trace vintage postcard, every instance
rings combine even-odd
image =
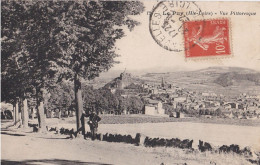
[[[1,164],[66,164],[165,165],[260,165],[260,1],[160,1],[156,0],[136,1],[90,1],[85,0],[65,1],[61,0],[37,1],[19,1],[1,0]]]

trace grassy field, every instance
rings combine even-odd
[[[178,122],[182,122],[199,123],[220,124],[227,125],[248,126],[256,127],[260,127],[260,119],[250,120],[252,119],[233,119],[225,118],[227,119],[221,118],[215,118],[217,117],[209,118],[202,117],[198,118],[194,117],[180,118],[167,117],[166,115],[165,117],[159,116],[152,116],[140,114],[133,114],[131,115],[100,115],[101,119],[100,124],[128,124],[149,123],[159,123]],[[52,123],[71,124],[75,124],[76,122],[76,117],[74,116],[75,117],[61,118],[63,119],[53,118],[48,118],[46,119],[48,124],[52,125]],[[38,123],[37,119],[32,120],[34,121],[30,120],[30,124],[31,123],[37,124]],[[4,123],[12,121],[13,120],[3,120],[0,122]],[[89,119],[85,119],[86,122]]]
[[[257,144],[259,140],[260,134],[260,120],[251,120],[229,119],[224,119],[214,118],[210,119],[204,118],[184,118],[180,119],[165,117],[159,117],[143,115],[127,115],[117,116],[101,115],[102,120],[99,125],[98,131],[101,133],[107,133],[127,135],[129,134],[133,136],[138,133],[151,137],[170,138],[191,139],[195,140],[197,144],[198,140],[202,140],[218,146],[225,145],[237,144],[244,147],[249,146],[253,147],[260,151],[260,146]],[[53,126],[62,127],[70,129],[72,128],[76,129],[75,118],[65,118],[67,119],[60,120],[48,119],[46,122]],[[89,131],[88,125],[86,123],[86,130]],[[89,120],[87,118],[86,122]]]
[[[230,125],[245,126],[260,127],[260,119],[253,120],[249,119],[231,119],[225,118],[227,119],[221,118],[207,118],[203,117],[197,118],[193,117],[185,118],[179,118],[156,116],[152,116],[140,114],[135,114],[131,115],[100,115],[101,119],[100,124],[128,124],[149,123],[156,123],[177,122],[183,122],[200,123],[219,124]],[[59,123],[70,124],[74,124],[76,121],[76,117],[71,117],[67,118],[59,119]],[[48,119],[50,123],[54,121]],[[86,121],[88,120],[87,118]]]
[[[155,116],[143,115],[139,114],[137,115],[100,115],[101,119],[100,124],[126,124],[145,123],[155,123],[174,122],[185,122],[204,123],[220,124],[231,125],[249,126],[253,126],[260,127],[260,119],[256,120],[240,119],[233,119],[213,118],[203,118],[205,117],[197,118],[175,118],[165,117]],[[74,123],[74,117],[72,120],[68,121],[70,123]]]

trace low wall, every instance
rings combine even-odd
[[[96,134],[94,139],[93,138],[90,132],[86,132],[84,138],[90,138],[94,140],[98,140],[103,141],[121,143],[125,143],[144,146],[147,147],[169,147],[185,149],[194,150],[199,150],[200,152],[204,152],[209,151],[221,153],[234,153],[245,156],[246,157],[253,162],[252,158],[256,159],[255,161],[260,161],[260,160],[255,154],[249,147],[240,148],[240,146],[234,144],[230,145],[214,146],[208,142],[204,142],[200,140],[196,143],[195,144],[193,140],[187,139],[182,140],[177,138],[165,139],[167,138],[151,138],[142,134],[138,133],[134,137],[130,135],[113,134],[109,133],[103,134]],[[50,128],[49,131],[53,131],[57,133],[57,134],[70,135],[71,138],[76,138],[77,136],[77,132],[73,129],[69,129],[54,127],[56,128]]]

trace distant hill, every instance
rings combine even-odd
[[[236,67],[211,67],[207,68],[193,71],[181,71],[161,73],[148,73],[141,76],[141,79],[147,82],[156,84],[161,82],[162,76],[168,82],[184,88],[190,89],[196,91],[210,91],[223,94],[230,95],[236,95],[240,93],[260,93],[260,72],[251,69]]]
[[[226,87],[234,85],[238,85],[247,81],[252,82],[256,85],[260,85],[260,73],[254,70],[245,68],[237,67],[212,67],[204,69],[203,69],[196,71],[198,73],[211,75],[214,80],[213,79],[213,83],[215,83],[222,86],[222,87]]]
[[[179,78],[185,79],[186,78],[192,79],[192,81],[196,81],[197,79],[201,80],[201,79],[214,82],[218,84],[222,84],[220,80],[224,81],[222,86],[224,86],[226,80],[228,85],[230,80],[238,80],[240,79],[247,80],[255,82],[258,82],[260,73],[254,70],[245,68],[233,67],[210,67],[208,68],[192,71],[179,71],[175,72],[157,73],[147,73],[141,77],[146,78],[154,78],[152,79],[159,77],[158,81],[159,79],[160,81],[161,77],[168,78],[168,80],[173,81],[178,81]]]
[[[229,73],[224,73],[219,76],[214,82],[224,87],[227,87],[233,85],[235,82],[238,83],[241,81],[250,81],[255,83],[255,85],[260,85],[260,73],[245,73],[231,72],[227,72]]]
[[[91,83],[97,87],[94,88],[114,88],[121,89],[126,87],[133,83],[136,84],[146,83],[155,84],[160,84],[163,77],[166,82],[177,86],[195,91],[206,92],[206,91],[211,92],[233,96],[237,95],[241,93],[245,93],[260,94],[260,72],[250,69],[246,68],[234,67],[210,67],[208,68],[192,71],[179,71],[155,73],[147,73],[137,76],[134,72],[130,72],[133,74],[122,72],[113,72],[113,74],[108,77],[95,79],[96,80]]]

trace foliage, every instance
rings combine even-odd
[[[100,72],[107,70],[115,63],[114,58],[118,56],[115,52],[115,44],[116,40],[121,38],[124,36],[123,25],[127,25],[130,30],[135,26],[139,24],[128,16],[140,14],[143,10],[143,5],[139,2],[127,2],[117,1],[119,2],[104,1],[98,2],[94,1],[86,2],[70,1],[68,2],[60,2],[60,14],[62,18],[56,28],[59,32],[56,37],[62,57],[59,62],[59,66],[63,67],[67,69],[65,74],[61,74],[65,79],[70,79],[76,74],[85,79],[92,79],[98,76]]]
[[[136,84],[132,83],[128,86],[124,88],[127,89],[142,89],[142,86],[140,84]]]
[[[165,113],[168,114],[172,114],[170,113],[174,112],[174,107],[168,104],[163,104],[163,109],[165,109]]]
[[[25,1],[1,1],[1,22],[2,26],[1,33],[2,48],[1,53],[2,66],[1,70],[2,74],[2,85],[5,90],[1,91],[4,97],[2,100],[14,103],[17,97],[24,98],[28,92],[28,97],[35,97],[37,105],[39,105],[39,101],[43,101],[46,107],[51,109],[55,107],[60,107],[66,109],[72,104],[72,98],[71,91],[66,91],[66,85],[61,83],[57,86],[56,83],[60,82],[64,79],[74,81],[75,101],[77,116],[77,129],[79,129],[82,112],[82,105],[80,92],[81,86],[81,78],[90,80],[98,76],[100,72],[107,70],[117,62],[113,59],[118,56],[115,51],[115,42],[124,36],[125,25],[130,31],[139,23],[130,17],[132,15],[137,15],[143,12],[144,8],[142,3],[138,1],[131,2],[127,1]],[[118,108],[119,103],[115,97],[106,91],[100,91],[94,103],[102,109]],[[41,111],[40,114],[39,127],[43,118],[43,103],[40,107]],[[87,96],[84,98],[90,98],[93,96]]]
[[[21,66],[20,66],[18,57],[22,55],[22,51],[20,48],[22,47],[21,40],[21,33],[20,27],[22,27],[22,23],[24,14],[23,15],[25,9],[20,5],[15,2],[7,2],[3,1],[1,4],[1,74],[2,78],[1,83],[2,87],[4,86],[1,91],[2,96],[0,101],[7,101],[14,104],[16,97],[20,96],[23,91],[21,91],[26,84],[24,84],[24,76],[25,72],[22,72]]]
[[[127,101],[128,101],[128,103],[127,110],[133,113],[137,113],[143,110],[144,105],[140,98],[138,97],[133,96],[129,97]]]
[[[91,111],[92,107],[97,111],[101,113],[114,113],[116,112],[120,114],[125,110],[126,110],[132,113],[138,113],[143,110],[144,104],[142,100],[139,97],[131,96],[125,98],[123,97],[118,93],[113,94],[110,90],[106,89],[94,89],[91,87],[84,84],[82,88],[83,88],[83,100],[84,110],[87,111]]]
[[[70,82],[66,81],[65,82],[61,82],[57,84],[54,88],[50,89],[48,96],[50,96],[44,100],[46,100],[46,101],[45,105],[47,110],[54,110],[59,109],[62,111],[68,111],[73,102],[74,98],[74,95],[73,86]]]
[[[56,41],[52,37],[54,29],[53,29],[57,24],[57,16],[58,14],[55,9],[59,7],[50,3],[26,1],[25,2],[3,1],[2,4],[2,18],[1,16],[2,29],[1,33],[2,37],[2,54],[1,58],[2,62],[2,71],[3,79],[2,85],[7,87],[3,92],[5,101],[9,99],[8,98],[23,97],[26,92],[28,97],[36,97],[31,95],[35,92],[40,96],[42,96],[41,88],[46,88],[53,85],[53,79],[56,71],[53,70],[53,65],[56,65],[55,60],[59,57],[54,46]]]
[[[2,66],[1,70],[2,74],[2,84],[5,88],[2,92],[3,100],[14,100],[15,97],[22,95],[27,92],[32,93],[31,89],[36,89],[36,93],[42,97],[43,87],[47,92],[51,92],[57,81],[61,81],[62,78],[71,79],[76,74],[85,79],[91,79],[99,75],[99,73],[110,68],[115,63],[114,58],[118,56],[115,52],[115,42],[124,36],[124,26],[131,30],[139,23],[129,16],[140,14],[144,9],[142,2],[124,2],[120,1],[116,2],[109,2],[103,1],[99,2],[93,1],[88,2],[84,1],[9,1],[1,1],[1,33],[2,47],[1,54]]]

